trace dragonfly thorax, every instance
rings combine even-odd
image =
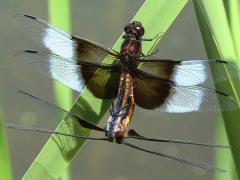
[[[134,38],[129,38],[125,39],[122,45],[120,53],[120,61],[122,66],[122,70],[125,72],[132,72],[136,67],[136,60],[139,59],[140,59],[141,53],[141,41],[140,41],[133,37]]]

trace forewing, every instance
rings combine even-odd
[[[225,93],[204,87],[198,86],[182,86],[174,84],[172,81],[164,79],[155,79],[141,72],[136,72],[134,83],[134,98],[137,105],[143,108],[148,109],[154,109],[159,110],[163,112],[180,113],[190,112],[197,111],[211,111],[230,110],[238,108],[236,100],[232,97]]]
[[[235,64],[226,61],[216,60],[185,60],[181,61],[167,60],[162,60],[139,60],[139,65],[137,69],[150,76],[157,78],[171,80],[174,84],[184,86],[204,85],[210,82],[212,74],[214,77],[214,82],[218,83],[219,82],[225,81],[229,79],[229,77],[239,77],[240,73]],[[228,76],[224,73],[222,73],[224,69],[222,68],[226,68],[230,73]]]
[[[101,65],[85,63],[80,62],[73,60],[66,59],[58,55],[53,54],[49,53],[26,50],[27,51],[21,51],[15,54],[19,60],[39,71],[53,79],[54,79],[62,83],[66,86],[76,91],[81,92],[85,86],[86,86],[95,97],[103,99],[109,99],[117,97],[117,91],[119,79],[119,74],[117,68],[114,66],[102,63]]]
[[[16,14],[13,18],[14,23],[18,29],[19,29],[23,32],[30,38],[37,43],[47,48],[55,54],[67,59],[74,59],[80,61],[88,62],[93,63],[101,63],[105,57],[114,61],[118,61],[118,55],[114,53],[109,49],[105,48],[101,45],[87,40],[83,38],[73,36],[57,28],[38,18],[32,16],[26,15],[22,15]]]

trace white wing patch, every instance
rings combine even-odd
[[[55,29],[48,28],[44,30],[45,34],[44,33],[43,41],[44,45],[48,48],[54,53],[66,59],[66,61],[62,61],[56,60],[57,56],[56,57],[52,56],[49,57],[49,65],[51,74],[54,79],[59,81],[65,85],[79,92],[81,92],[82,91],[84,87],[84,83],[80,73],[79,70],[80,67],[77,64],[75,60],[76,59],[74,51],[75,48],[76,50],[76,45],[73,41],[69,40],[71,39],[70,35],[67,34],[63,32],[59,33],[55,33],[57,29]],[[63,33],[65,34],[60,34]]]
[[[59,33],[56,33],[56,29],[54,29],[48,28],[44,30],[45,32],[43,39],[43,44],[53,52],[67,59],[73,59],[77,58],[75,56],[74,49],[76,49],[76,45],[73,41],[69,40],[71,39],[70,35],[67,34],[63,32]],[[63,33],[64,33],[64,35],[60,34]]]
[[[55,56],[51,56],[49,60],[49,69],[53,78],[59,81],[68,87],[79,92],[80,92],[83,90],[84,86],[84,82],[79,71],[79,69],[80,67],[76,64],[74,60],[70,61],[72,63],[70,63],[67,61],[62,61],[60,62],[53,57]]]
[[[186,92],[186,89],[183,88],[181,91],[181,88],[176,89],[175,87],[172,87],[171,93],[162,107],[165,112],[176,113],[181,113],[197,111],[200,109],[204,99],[204,90],[203,92],[201,88],[197,88],[189,89],[192,91]]]
[[[193,63],[185,61],[186,62],[181,62],[181,64],[176,68],[174,73],[173,76],[173,81],[178,85],[187,86],[191,86],[204,83],[206,81],[208,73],[207,75],[206,72],[206,64],[202,63]]]

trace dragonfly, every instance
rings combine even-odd
[[[230,73],[229,76],[234,78],[239,76],[239,72],[235,64],[231,62],[220,60],[175,60],[155,58],[152,57],[155,53],[145,55],[142,51],[142,43],[155,40],[160,37],[157,35],[152,38],[144,38],[145,30],[141,22],[133,21],[126,25],[122,37],[123,41],[119,52],[95,42],[69,34],[39,18],[28,15],[22,15],[18,14],[13,17],[15,26],[36,43],[48,49],[51,52],[42,52],[34,50],[23,50],[16,53],[16,58],[28,65],[42,72],[51,78],[78,92],[82,92],[85,87],[90,93],[90,95],[96,98],[113,101],[112,105],[109,110],[110,114],[104,129],[78,117],[55,105],[50,103],[46,100],[33,95],[25,91],[19,91],[23,94],[28,96],[70,116],[81,126],[88,129],[104,132],[105,138],[95,138],[87,136],[81,136],[37,128],[28,128],[20,125],[8,124],[4,125],[9,128],[18,129],[56,134],[77,138],[108,141],[126,145],[132,148],[159,156],[171,159],[210,171],[225,171],[204,163],[161,153],[142,148],[127,142],[127,139],[135,139],[156,142],[164,142],[223,148],[228,146],[215,145],[186,141],[149,138],[141,135],[133,129],[128,129],[136,105],[140,108],[162,112],[175,113],[183,113],[199,111],[220,111],[236,109],[238,106],[235,98],[225,92],[213,89],[208,84],[211,79],[211,69],[213,69],[214,79],[217,84],[226,81],[230,78],[222,73],[222,69],[228,69]],[[104,60],[108,59],[111,63]]]

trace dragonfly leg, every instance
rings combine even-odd
[[[158,39],[162,36],[164,36],[162,35],[166,32],[160,32],[157,34],[152,38],[141,38],[142,41],[152,41],[156,39]]]
[[[121,54],[119,52],[113,49],[109,49],[118,55]]]
[[[159,52],[159,49],[155,50],[155,51],[151,53],[146,55],[142,53],[141,56],[141,57],[146,58],[156,54]]]

